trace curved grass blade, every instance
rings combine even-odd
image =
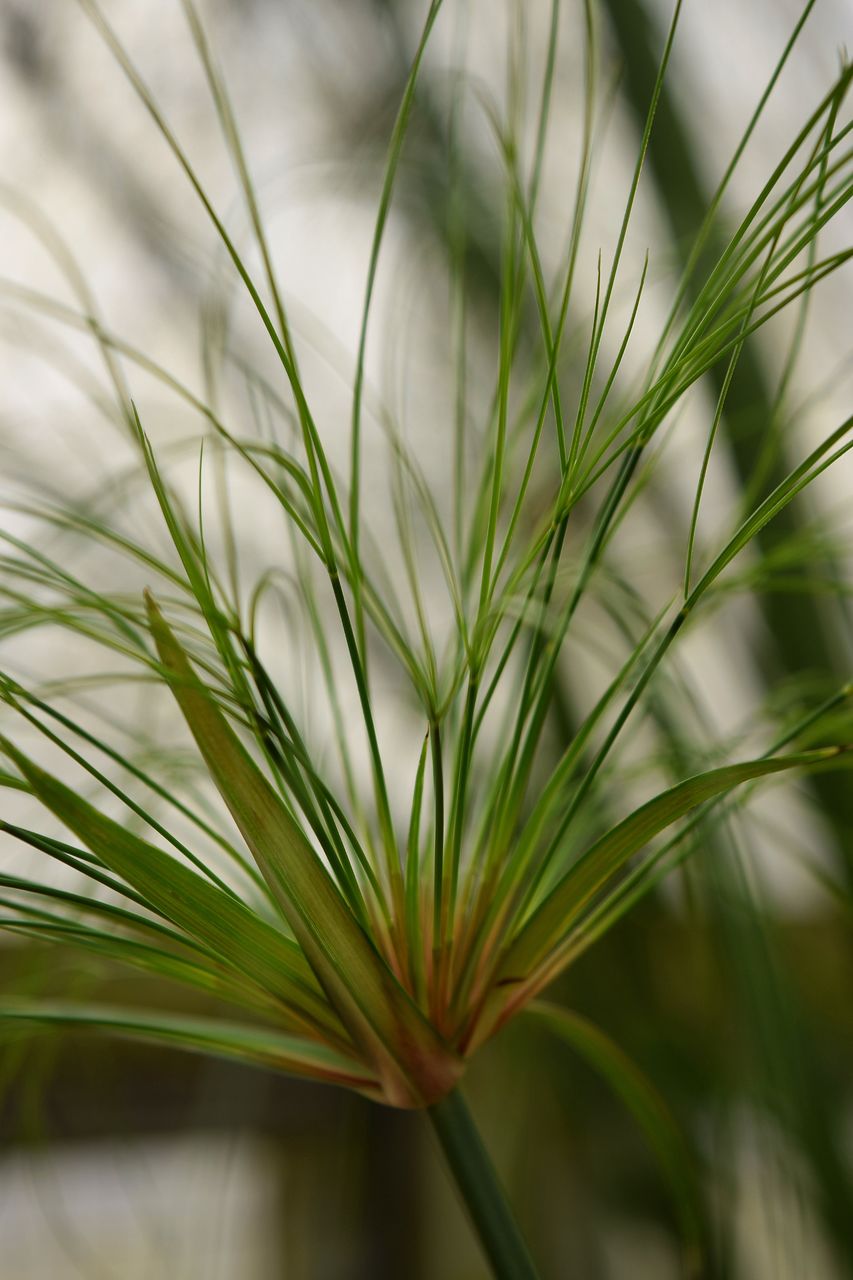
[[[231,971],[211,965],[200,964],[172,951],[33,909],[0,896],[0,906],[18,914],[4,915],[0,920],[0,928],[10,934],[89,953],[108,963],[114,972],[114,966],[126,966],[152,975],[159,980],[164,980],[203,992],[244,1011],[257,1012],[304,1035],[305,1029],[298,1017],[290,1018],[273,997],[248,982],[241,982]]]
[[[43,1030],[51,1027],[84,1028],[123,1038],[150,1041],[182,1049],[250,1063],[321,1081],[343,1085],[375,1094],[378,1084],[357,1060],[349,1058],[326,1045],[282,1034],[274,1029],[195,1016],[146,1013],[133,1009],[82,1003],[16,1000],[7,998],[0,1001],[0,1035],[25,1023]]]
[[[280,1000],[262,987],[232,970],[225,969],[220,956],[197,940],[169,926],[165,920],[143,915],[99,898],[74,892],[17,876],[0,874],[0,887],[19,894],[20,900],[1,899],[5,906],[12,905],[32,916],[62,925],[79,926],[82,920],[93,917],[103,923],[98,935],[105,939],[126,941],[125,935],[117,930],[127,931],[133,942],[163,942],[171,949],[157,948],[162,955],[187,957],[221,981],[227,980],[232,990],[240,989],[242,1001],[249,995],[256,1005],[261,1003],[267,1011],[274,1010],[279,1016],[283,1010]],[[61,915],[21,904],[32,898],[37,901],[45,898],[67,914]],[[0,829],[9,830],[4,823]]]
[[[535,1001],[524,1012],[540,1022],[577,1052],[611,1087],[631,1112],[644,1133],[653,1152],[677,1210],[688,1256],[685,1261],[687,1274],[696,1274],[701,1251],[702,1223],[701,1199],[696,1172],[696,1163],[682,1132],[660,1094],[625,1052],[599,1028],[578,1013],[547,1002]]]

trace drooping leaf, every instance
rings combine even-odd
[[[182,985],[203,991],[246,1010],[257,1011],[286,1026],[293,1026],[297,1033],[303,1030],[298,1017],[292,1017],[273,996],[228,969],[148,942],[38,911],[7,899],[0,899],[0,904],[15,913],[0,918],[0,927],[11,934],[40,941],[46,940],[73,950],[92,953],[111,965],[126,965]]]
[[[693,1254],[698,1254],[701,1235],[701,1202],[695,1161],[683,1134],[662,1097],[640,1069],[603,1031],[581,1015],[548,1002],[537,1001],[528,1006],[526,1013],[542,1023],[579,1053],[593,1070],[603,1077],[632,1113],[643,1130],[671,1193],[678,1212],[686,1247]]]
[[[377,1082],[356,1059],[351,1059],[326,1045],[283,1034],[274,1029],[196,1016],[147,1013],[134,1009],[70,1002],[29,1001],[5,998],[0,1003],[0,1034],[24,1024],[43,1029],[54,1026],[78,1027],[102,1031],[114,1036],[169,1045],[182,1049],[243,1061],[376,1094]]]

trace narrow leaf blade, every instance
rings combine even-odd
[[[22,1024],[44,1029],[48,1027],[86,1028],[129,1039],[151,1041],[183,1049],[252,1063],[296,1075],[376,1093],[377,1082],[360,1063],[324,1044],[287,1035],[270,1028],[195,1016],[167,1014],[93,1004],[4,999],[0,1004],[0,1030],[7,1030]]]
[[[166,677],[214,781],[280,905],[312,968],[348,1030],[382,1075],[390,1101],[401,1106],[419,1106],[439,1098],[452,1087],[462,1069],[456,1057],[415,1005],[344,901],[321,860],[195,674],[189,660],[150,595],[145,596],[150,626]]]
[[[42,770],[8,741],[0,739],[0,747],[13,759],[35,797],[60,819],[108,868],[132,886],[153,909],[216,952],[224,960],[321,1026],[341,1035],[342,1028],[320,992],[311,971],[295,943],[258,916],[237,897],[223,891],[157,847],[135,835],[99,811],[56,778]]]
[[[686,1246],[697,1261],[700,1249],[702,1212],[695,1160],[681,1130],[663,1099],[645,1075],[614,1041],[599,1028],[577,1013],[550,1003],[536,1001],[525,1011],[571,1046],[612,1088],[631,1112],[647,1138],[677,1208]]]
[[[741,783],[794,768],[817,767],[838,756],[843,748],[829,748],[781,757],[759,759],[722,767],[688,779],[653,798],[630,815],[594,844],[568,871],[523,925],[507,951],[501,969],[501,977],[508,980],[517,975],[526,976],[562,938],[584,908],[611,876],[658,834],[702,803],[725,793]]]

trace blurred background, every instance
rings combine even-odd
[[[355,1280],[470,1280],[485,1273],[425,1124],[340,1093],[160,1050],[66,1036],[0,1068],[0,1279]],[[708,1276],[741,1280],[838,1280],[853,1273],[853,793],[844,774],[776,790],[696,854],[689,873],[647,900],[562,978],[557,998],[599,1023],[656,1084],[690,1139],[702,1177]],[[0,458],[5,490],[32,474],[67,496],[116,485],[130,456],[97,419],[96,359],[89,338],[68,323],[69,291],[39,233],[41,209],[71,247],[108,327],[193,387],[215,388],[210,349],[254,353],[259,340],[197,201],[80,4],[65,0],[0,0]],[[427,7],[419,0],[209,0],[200,9],[227,78],[304,360],[303,373],[333,459],[344,460],[361,305],[386,148]],[[509,47],[538,84],[553,12],[547,0],[447,0],[424,64],[381,266],[367,362],[368,380],[439,479],[445,457],[435,421],[453,416],[454,384],[447,346],[451,267],[463,255],[469,304],[470,414],[489,398],[506,182],[477,94],[505,106]],[[639,1128],[607,1086],[564,1047],[521,1025],[483,1052],[470,1071],[469,1095],[546,1276],[664,1280],[699,1273],[683,1249],[677,1212]],[[754,731],[752,708],[782,712],[851,678],[853,645],[848,606],[853,556],[853,474],[842,464],[762,542],[772,570],[685,645],[680,667],[693,704],[674,677],[651,743],[659,766],[678,774]],[[803,7],[794,0],[686,0],[625,253],[632,266],[615,302],[627,318],[646,249],[650,250],[649,293],[623,376],[642,368],[709,200]],[[850,270],[831,276],[812,297],[795,366],[787,367],[800,312],[764,329],[741,359],[708,482],[703,535],[710,546],[756,481],[769,485],[849,415],[853,389]],[[597,251],[612,252],[671,10],[669,0],[599,0],[601,116],[573,327],[580,351],[594,305]],[[236,186],[178,0],[113,0],[104,7],[227,220],[248,241]],[[679,412],[678,428],[637,510],[629,554],[617,565],[657,608],[678,581],[696,476],[719,384],[711,373]],[[836,74],[853,29],[848,0],[819,0],[723,202],[732,227]],[[583,6],[560,3],[553,105],[536,223],[546,272],[560,264],[580,153]],[[152,438],[180,464],[191,413],[135,368],[131,382]],[[554,751],[570,732],[596,668],[594,637],[562,675]],[[2,943],[2,983],[61,967],[62,954]],[[381,464],[371,474],[366,504],[377,539],[392,528]],[[240,518],[240,491],[233,499],[247,560],[269,554],[262,515]],[[57,657],[43,637],[38,653],[5,647],[13,662],[48,670]],[[849,245],[853,219],[842,213],[821,248]],[[26,532],[26,516],[5,513],[4,528]],[[20,867],[24,854],[3,845],[3,863]]]

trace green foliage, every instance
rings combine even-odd
[[[678,780],[664,787],[656,769],[640,804],[622,745],[643,715],[666,728],[663,710],[681,636],[715,614],[735,589],[756,589],[772,558],[740,568],[766,529],[853,446],[853,417],[834,428],[807,457],[761,483],[713,548],[700,536],[704,485],[740,360],[757,332],[812,291],[853,257],[853,249],[820,250],[819,239],[853,194],[849,129],[841,114],[852,71],[843,67],[729,236],[719,214],[727,188],[793,45],[789,43],[713,199],[638,381],[622,373],[649,277],[649,255],[628,280],[628,238],[681,6],[677,4],[649,100],[612,259],[599,265],[594,314],[574,333],[590,180],[602,115],[595,9],[586,3],[581,161],[567,223],[567,249],[549,280],[536,228],[560,23],[554,3],[529,172],[522,167],[522,61],[511,52],[507,109],[475,93],[501,161],[505,201],[495,314],[494,378],[484,415],[466,403],[468,312],[464,233],[453,266],[456,422],[434,427],[450,465],[440,486],[383,407],[401,571],[386,570],[362,489],[375,460],[366,444],[368,332],[384,238],[419,101],[419,74],[442,4],[430,3],[389,142],[370,256],[352,389],[348,476],[335,473],[328,426],[315,418],[286,301],[224,79],[191,0],[182,1],[254,242],[241,247],[131,57],[93,0],[80,0],[203,207],[277,363],[277,383],[228,350],[219,373],[249,389],[255,429],[193,390],[102,321],[76,262],[56,229],[17,196],[7,199],[51,253],[77,298],[73,307],[17,285],[3,288],[18,305],[92,337],[106,373],[98,392],[138,463],[128,484],[154,499],[167,547],[105,504],[69,504],[34,476],[6,505],[30,521],[26,538],[2,532],[0,638],[67,632],[99,653],[97,676],[64,671],[42,689],[4,673],[0,690],[9,713],[0,786],[30,796],[83,846],[3,820],[2,831],[79,873],[90,889],[74,893],[38,877],[2,876],[3,928],[207,992],[224,1004],[222,1019],[9,996],[0,1005],[4,1029],[80,1025],[243,1059],[352,1088],[397,1106],[430,1106],[454,1089],[466,1058],[680,862],[754,781],[789,770],[818,773],[850,763],[836,731],[850,696],[849,680],[804,706],[764,755],[721,764],[730,747],[714,743],[716,768],[699,767],[676,733],[669,745],[683,756]],[[720,383],[685,539],[682,598],[648,607],[617,570],[619,540],[657,467],[684,400],[709,373]],[[171,694],[196,745],[188,767],[195,789],[174,784],[176,752],[124,723],[93,731],[80,690],[135,682]],[[538,1015],[607,1075],[651,1136],[671,1184],[681,1184],[682,1154],[658,1098],[596,1030],[569,1014],[538,1006]],[[141,370],[198,416],[199,510],[192,513],[130,395]],[[554,759],[547,732],[560,712],[561,664],[603,615],[615,620],[621,648],[601,691]],[[286,536],[250,583],[241,554],[241,520],[226,495],[229,474],[247,475],[279,510]],[[337,764],[317,747],[310,721],[269,671],[298,632],[313,648]],[[417,717],[411,790],[401,798],[390,786],[390,746],[377,670],[395,672]],[[94,546],[151,583],[151,592],[104,590],[76,554]],[[51,773],[19,745],[18,727],[65,756]],[[214,519],[204,513],[204,467],[224,478]],[[784,572],[807,564],[812,542],[775,549]],[[427,565],[438,564],[444,598],[427,597]],[[634,298],[624,330],[614,332],[617,296]],[[269,611],[276,601],[287,621],[270,640]],[[131,816],[160,842],[130,830]]]

